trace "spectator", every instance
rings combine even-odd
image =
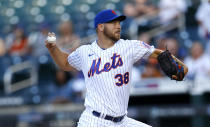
[[[133,6],[124,6],[128,9],[130,9],[130,11],[125,11],[126,13],[130,15],[135,16],[135,18],[130,24],[129,30],[130,38],[137,39],[140,33],[146,32],[152,29],[155,24],[156,26],[157,18],[157,12],[158,12],[156,7],[147,0],[135,0],[134,6],[136,8],[132,10],[131,7]],[[135,10],[135,14],[134,12]]]
[[[68,72],[65,72],[61,70],[56,70],[55,77],[55,81],[53,85],[52,84],[49,91],[50,93],[49,98],[49,102],[52,103],[56,104],[61,103],[68,103],[72,102],[72,83],[70,79],[71,78]]]
[[[6,48],[8,52],[11,57],[12,61],[12,64],[18,64],[23,62],[24,61],[31,61],[32,65],[33,64],[35,59],[32,57],[30,47],[29,49],[28,43],[28,39],[25,34],[23,29],[22,26],[18,25],[16,26],[15,26],[12,32],[12,33],[9,34],[6,38],[5,43],[6,41],[5,45],[6,43]]]
[[[58,45],[61,49],[70,53],[71,52],[77,48],[80,44],[80,42],[79,37],[78,37],[74,34],[73,29],[72,22],[68,21],[65,21],[61,22],[58,29],[59,31],[59,36],[57,37],[58,39]]]
[[[159,68],[157,59],[152,58],[148,58],[148,59],[147,61],[143,61],[144,66],[145,65],[142,72],[141,77],[142,78],[154,78],[163,77],[163,74],[161,72],[160,68]],[[139,38],[140,40],[148,43],[149,45],[150,40],[149,35],[148,35],[144,33],[143,35],[142,33],[140,37],[139,35]]]
[[[210,52],[210,25],[209,21],[210,7],[210,0],[204,0],[206,1],[202,1],[202,2],[198,8],[197,12],[196,13],[196,19],[198,22],[199,27],[198,31],[199,35],[204,42],[205,42],[204,44],[206,48],[205,49],[206,53],[209,54]]]
[[[134,4],[132,3],[126,3],[123,9],[124,14],[129,17],[133,17],[137,16],[137,12]]]
[[[156,78],[163,77],[162,72],[161,74],[159,67],[158,69],[157,64],[154,64],[150,62],[147,62],[144,69],[142,74],[141,77],[144,78]]]
[[[171,53],[172,54],[175,56],[178,56],[178,51],[179,49],[178,44],[176,40],[172,38],[169,38],[166,43],[167,44],[167,48]]]
[[[138,40],[140,40],[147,43],[151,42],[151,39],[149,35],[145,33],[143,33],[138,36]]]
[[[80,77],[82,78],[75,78],[72,85],[73,93],[73,101],[76,103],[83,103],[84,101],[84,95],[86,90],[85,87],[85,83],[84,78]]]
[[[29,43],[29,47],[31,51],[31,55],[37,60],[32,63],[35,65],[36,69],[38,72],[38,83],[41,84],[48,84],[49,82],[54,76],[52,72],[55,68],[54,63],[52,63],[52,60],[45,46],[45,41],[47,37],[49,30],[49,26],[50,24],[46,22],[42,22],[44,23],[39,24],[38,29],[36,29],[32,32],[29,35],[28,39]]]
[[[173,38],[167,38],[165,41],[167,49],[171,52],[171,54],[175,55],[173,56],[178,56],[178,49],[179,51],[178,42]]]
[[[9,34],[6,38],[6,45],[8,50],[11,55],[23,56],[27,54],[28,54],[28,40],[24,33],[24,31],[22,27],[17,25],[17,26],[14,27],[13,32]]]
[[[157,59],[155,59],[149,58],[147,62],[146,60],[146,64],[145,66],[142,74],[142,78],[149,78],[162,77],[164,76],[160,69],[158,65],[158,63]],[[174,56],[178,56],[178,50],[179,50],[177,41],[175,39],[171,38],[165,38],[160,41],[159,42],[157,46],[157,48],[162,50],[166,50],[166,45],[167,47],[167,48]],[[147,39],[146,36],[145,38]]]
[[[206,39],[210,39],[210,25],[209,21],[210,7],[210,0],[206,1],[203,1],[199,7],[196,13],[196,20],[198,21],[199,29],[199,34],[201,38]]]
[[[173,2],[170,0],[160,0],[159,6],[160,10],[159,15],[160,21],[161,23],[166,25],[170,23],[173,20],[179,17],[180,15],[181,17],[181,14],[186,12],[187,8],[186,2],[183,0],[173,0]]]
[[[155,6],[148,2],[150,1],[146,0],[135,0],[135,6],[136,4],[135,8],[136,6],[137,16],[139,17],[147,15],[154,15],[152,14],[156,13],[156,9]]]
[[[128,37],[129,39],[131,35],[130,35],[131,33],[129,32],[129,28],[131,24],[134,20],[134,19],[137,15],[137,13],[134,3],[126,3],[124,6],[123,10],[124,14],[128,17],[127,18],[123,24],[121,25],[123,25],[122,28],[122,38],[128,39]]]
[[[164,38],[159,40],[157,45],[158,49],[165,50],[166,50],[166,46],[167,48],[171,53],[172,54],[177,57],[181,59],[183,59],[184,55],[185,57],[185,51],[184,53],[180,47],[179,49],[179,45],[176,39],[172,38]]]
[[[209,57],[205,54],[204,53],[203,48],[200,42],[195,42],[191,48],[191,56],[189,56],[186,58],[184,63],[188,66],[188,72],[186,76],[187,78],[192,79],[198,78],[200,77],[204,77],[210,75],[210,61]]]
[[[40,27],[39,30],[41,31],[36,32],[32,32],[29,36],[28,41],[29,39],[29,45],[32,51],[32,55],[37,58],[38,58],[44,55],[48,54],[47,49],[45,47],[44,43],[47,37],[47,35],[49,31],[49,24],[45,23],[43,23],[38,27]]]

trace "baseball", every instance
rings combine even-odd
[[[55,43],[56,41],[56,37],[54,36],[48,36],[47,39],[48,42],[51,43]]]

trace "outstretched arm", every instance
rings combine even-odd
[[[188,71],[188,67],[181,61],[179,59],[172,55],[172,56],[176,62],[177,61],[180,65],[182,65],[184,69],[184,75],[186,75]],[[158,55],[164,51],[157,49],[153,50],[155,51],[149,56],[152,58],[156,58],[157,60]],[[173,77],[174,77],[174,76],[173,75]]]
[[[68,56],[68,54],[60,50],[57,46],[55,42],[53,44],[51,41],[51,43],[46,40],[45,43],[46,47],[47,47],[49,52],[51,56],[55,62],[59,67],[60,68],[65,71],[69,71],[76,70],[71,66],[70,66],[67,60]],[[54,33],[50,33],[47,35],[51,37],[54,36],[56,35]]]

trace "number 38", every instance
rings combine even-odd
[[[124,75],[120,74],[115,75],[115,79],[118,79],[118,82],[114,83],[118,86],[122,86],[124,84],[128,84],[129,80],[129,72],[126,72]]]

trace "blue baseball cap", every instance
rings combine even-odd
[[[124,15],[117,15],[115,11],[110,9],[106,9],[108,10],[104,10],[100,12],[95,16],[94,23],[95,28],[97,28],[98,24],[105,23],[115,20],[117,20],[122,21],[126,19],[126,16]]]

